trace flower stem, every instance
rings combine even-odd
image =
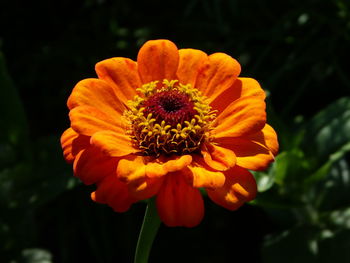
[[[154,198],[148,200],[148,204],[146,210],[139,236],[136,249],[134,263],[147,263],[151,248],[155,237],[159,228],[161,222],[158,215]]]

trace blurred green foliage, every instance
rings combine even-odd
[[[267,236],[263,246],[262,252],[266,262],[294,262],[325,262],[342,261],[346,262],[350,260],[350,254],[347,248],[350,240],[349,232],[350,186],[350,173],[347,154],[350,150],[350,97],[344,97],[334,102],[307,121],[300,121],[292,135],[280,133],[279,138],[282,144],[282,151],[277,157],[269,171],[265,173],[256,173],[261,194],[254,204],[261,206],[276,222],[281,227],[281,231]]]
[[[246,262],[350,262],[350,184],[349,156],[350,146],[350,78],[348,72],[348,61],[350,41],[350,3],[345,0],[314,0],[294,1],[258,0],[240,1],[236,0],[140,1],[79,0],[75,1],[39,1],[1,0],[0,7],[0,262],[46,263],[51,262],[131,262],[145,206],[141,203],[134,206],[126,213],[118,215],[105,206],[95,204],[88,199],[93,187],[84,186],[72,176],[71,167],[63,161],[59,140],[60,135],[69,124],[65,104],[73,85],[81,79],[94,76],[93,67],[96,62],[114,56],[123,56],[135,59],[139,47],[148,39],[166,38],[172,40],[181,48],[193,47],[211,53],[219,51],[227,53],[238,59],[242,66],[242,75],[256,78],[268,94],[268,121],[278,132],[281,149],[276,161],[267,171],[255,173],[260,192],[256,200],[235,212],[230,212],[206,201],[206,215],[201,225],[193,229],[161,228],[151,254],[151,262],[228,262],[242,260]]]

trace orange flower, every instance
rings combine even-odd
[[[209,56],[200,50],[190,49],[178,49],[172,41],[164,40],[147,41],[140,49],[136,62],[126,58],[118,57],[105,60],[96,64],[98,78],[84,79],[75,86],[67,102],[71,126],[62,134],[61,141],[65,159],[73,164],[74,174],[86,184],[96,184],[97,190],[90,195],[95,202],[107,204],[118,212],[124,212],[135,202],[155,196],[159,216],[166,225],[192,227],[200,223],[204,214],[203,200],[199,188],[205,189],[210,199],[219,205],[231,210],[239,208],[242,204],[255,198],[257,190],[255,179],[248,170],[264,170],[277,154],[278,148],[277,136],[272,127],[266,124],[265,95],[258,82],[250,78],[239,78],[240,65],[234,58],[222,53],[216,53]]]

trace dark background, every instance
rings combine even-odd
[[[268,118],[279,134],[281,153],[275,164],[268,172],[256,174],[261,194],[256,201],[234,212],[227,211],[206,200],[206,216],[198,227],[190,229],[161,227],[151,254],[150,262],[234,262],[240,260],[247,262],[331,262],[336,258],[343,261],[349,258],[350,235],[349,154],[350,115],[349,90],[350,4],[345,0],[315,1],[239,0],[133,1],[86,0],[38,1],[0,0],[0,106],[0,262],[132,262],[135,246],[145,207],[144,203],[134,205],[126,214],[115,214],[110,207],[92,203],[89,196],[94,187],[83,185],[72,176],[71,167],[64,162],[58,138],[69,125],[66,101],[74,85],[81,79],[95,77],[94,66],[98,61],[115,56],[121,56],[136,59],[138,49],[146,40],[163,38],[172,40],[180,48],[197,48],[209,53],[224,52],[236,58],[242,65],[242,76],[257,78],[268,95]]]

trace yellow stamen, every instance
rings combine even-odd
[[[133,100],[128,101],[127,105],[129,109],[123,113],[129,124],[128,134],[132,137],[135,147],[140,149],[141,154],[146,155],[158,156],[161,154],[176,154],[180,155],[198,151],[204,141],[209,140],[211,127],[210,126],[216,116],[216,112],[211,110],[211,108],[207,102],[206,97],[202,96],[200,92],[189,84],[185,85],[178,82],[178,80],[170,80],[164,79],[162,82],[163,86],[159,87],[158,81],[148,83],[137,89],[141,96],[135,96]],[[197,114],[190,120],[183,121],[183,123],[178,123],[174,126],[170,125],[163,120],[157,122],[157,117],[150,113],[145,116],[145,111],[144,102],[153,95],[159,92],[165,92],[168,91],[176,91],[188,97],[188,99],[194,106],[193,108]]]

